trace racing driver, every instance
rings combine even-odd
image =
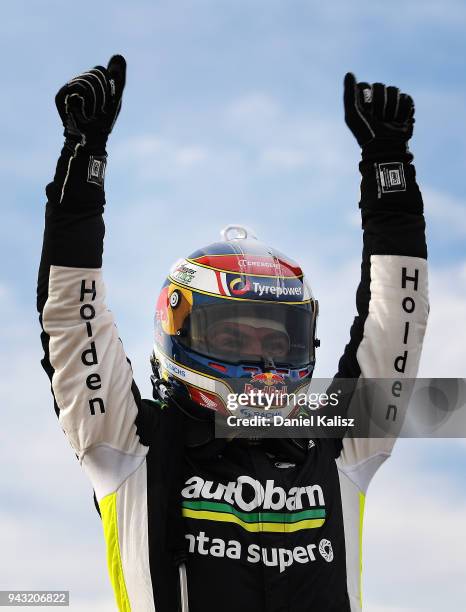
[[[228,393],[262,389],[270,393],[307,392],[315,364],[317,303],[298,263],[261,242],[247,229],[236,226],[225,229],[222,240],[196,251],[172,267],[156,302],[154,348],[151,360],[153,400],[141,399],[110,311],[106,307],[102,273],[104,190],[107,139],[119,115],[127,68],[124,57],[113,56],[106,67],[98,66],[73,78],[59,90],[55,102],[64,127],[65,140],[52,182],[47,186],[44,240],[38,280],[38,307],[42,329],[43,366],[51,381],[55,408],[61,426],[92,484],[106,542],[108,570],[119,610],[143,612],[355,612],[361,610],[361,533],[365,494],[375,472],[390,454],[395,437],[266,437],[215,436],[214,416],[231,412],[226,400]],[[403,381],[416,377],[428,314],[426,250],[423,205],[408,144],[414,125],[414,100],[396,87],[358,82],[350,72],[344,79],[345,121],[362,150],[360,206],[363,232],[361,278],[356,297],[357,313],[332,386],[342,380],[393,379],[393,396],[400,396]],[[396,404],[370,407],[380,421],[400,421],[403,411]],[[348,408],[357,411],[356,393],[350,394]]]

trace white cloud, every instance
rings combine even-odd
[[[197,164],[197,163],[206,161],[208,155],[206,149],[198,146],[187,146],[185,147],[181,147],[176,151],[175,158],[176,162],[184,166],[191,166]]]
[[[142,136],[132,137],[123,141],[120,140],[112,151],[112,157],[116,166],[121,168],[131,166],[131,172],[134,178],[138,178],[152,183],[156,179],[169,180],[173,181],[179,179],[192,170],[205,163],[209,158],[209,151],[205,146],[194,144],[179,143],[149,133]]]
[[[444,609],[461,610],[453,602],[463,601],[466,596],[466,563],[464,553],[466,549],[466,532],[464,528],[464,517],[466,513],[466,501],[462,492],[461,481],[453,475],[437,470],[433,471],[428,459],[431,452],[448,452],[449,443],[442,440],[399,440],[393,455],[381,469],[370,486],[366,503],[364,560],[366,604],[371,611],[380,606],[381,610],[420,610],[424,612],[437,612]]]
[[[431,266],[429,277],[429,288],[431,309],[421,363],[420,376],[429,377],[457,377],[462,378],[466,376],[466,327],[464,323],[466,312],[466,291],[465,264],[452,264],[441,266]]]
[[[29,148],[17,150],[10,150],[7,152],[0,152],[0,168],[2,174],[10,179],[29,181],[38,181],[50,176],[53,156],[48,148],[42,146],[37,148]]]
[[[299,168],[310,164],[310,157],[308,152],[302,150],[270,147],[262,151],[261,158],[261,162],[265,164],[270,164],[276,168],[290,169]]]
[[[338,169],[340,180],[354,170],[350,160],[357,159],[357,149],[342,119],[327,111],[310,106],[306,112],[291,108],[285,110],[282,101],[264,92],[253,92],[239,97],[228,106],[225,113],[226,126],[230,125],[231,139],[241,142],[246,151],[256,151],[256,158],[262,165],[269,164],[276,170],[282,168],[286,170],[297,168],[303,170],[314,179],[318,175],[320,187],[329,182],[328,175]]]
[[[275,99],[271,96],[263,92],[250,92],[240,97],[229,104],[226,110],[226,115],[229,119],[242,124],[256,125],[257,121],[269,122],[277,119],[279,112],[279,108]]]
[[[361,214],[359,210],[355,208],[347,213],[346,218],[348,225],[353,228],[361,228]]]
[[[466,200],[458,198],[446,193],[428,187],[423,189],[423,195],[427,219],[435,223],[435,230],[440,227],[445,240],[450,240],[454,237],[466,237]]]
[[[358,31],[364,27],[372,27],[371,33],[375,35],[379,32],[385,31],[395,27],[401,31],[409,28],[414,37],[417,30],[422,30],[429,25],[439,25],[453,27],[459,27],[466,22],[466,10],[461,0],[449,0],[444,3],[437,0],[414,0],[408,4],[400,0],[394,0],[391,5],[391,10],[387,11],[383,5],[366,0],[358,1],[357,10],[343,0],[339,0],[329,5],[324,3],[318,6],[318,13],[315,17],[316,22],[321,23],[323,18],[331,21],[341,36]],[[404,16],[400,20],[400,14]]]

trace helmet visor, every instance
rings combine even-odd
[[[259,364],[268,363],[293,368],[305,366],[314,360],[315,303],[312,301],[306,304],[294,305],[229,301],[225,304],[210,304],[199,306],[192,311],[187,319],[180,340],[186,347],[207,357],[230,363],[250,363]]]

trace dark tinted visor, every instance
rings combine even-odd
[[[272,360],[274,364],[294,368],[305,366],[314,360],[314,342],[315,302],[297,305],[258,303],[228,300],[226,304],[197,306],[187,319],[180,340],[186,347],[210,358],[231,363],[253,363],[260,364]]]

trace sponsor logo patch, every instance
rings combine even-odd
[[[378,180],[381,193],[386,193],[406,191],[406,182],[402,163],[398,162],[386,163],[378,164]]]
[[[193,476],[186,481],[181,493],[184,499],[183,507],[192,510],[204,510],[212,512],[224,511],[237,518],[243,519],[242,513],[277,511],[296,513],[302,511],[318,508],[317,512],[296,517],[296,520],[316,519],[316,523],[312,527],[321,526],[325,521],[325,504],[323,488],[317,484],[300,487],[291,487],[288,491],[276,484],[274,480],[267,480],[264,485],[259,481],[247,475],[241,475],[235,481],[223,483],[206,480],[198,476]],[[266,517],[271,522],[282,523],[291,519],[277,514],[275,517]],[[264,517],[258,513],[256,523],[264,522]],[[217,517],[209,517],[215,521]]]
[[[251,275],[272,276],[277,276],[287,278],[293,278],[302,277],[302,271],[298,264],[272,255],[268,256],[258,255],[246,255],[240,256],[236,254],[226,254],[213,256],[206,255],[194,259],[193,262],[222,272],[231,273],[243,273]]]
[[[87,182],[95,184],[103,189],[104,184],[106,165],[106,156],[92,156],[91,154],[89,161]]]
[[[330,541],[326,539],[322,539],[319,544],[319,552],[324,559],[325,559],[325,561],[329,562],[333,561],[334,556],[332,546]]]
[[[286,286],[274,284],[274,285],[263,284],[259,282],[253,282],[252,287],[253,291],[260,297],[267,296],[277,297],[276,298],[292,296],[301,298],[303,294],[303,286]]]
[[[278,374],[270,372],[269,372],[252,375],[251,379],[244,385],[244,393],[254,395],[261,390],[261,393],[265,394],[274,400],[268,408],[274,406],[281,406],[280,401],[281,397],[287,394],[287,385],[284,377]]]
[[[211,537],[201,530],[197,535],[189,533],[185,534],[188,545],[188,553],[204,556],[208,555],[216,558],[242,559],[251,564],[261,564],[268,568],[276,568],[280,574],[295,564],[319,563],[319,557],[316,553],[317,544],[311,543],[304,546],[297,546],[293,548],[263,547],[255,543],[246,546],[238,540],[226,540],[216,537]],[[318,549],[322,558],[329,562],[333,561],[333,553],[331,544],[329,540],[321,540],[318,545]]]
[[[182,264],[176,268],[171,275],[174,280],[183,284],[191,284],[196,274],[196,270],[189,267],[184,264]]]

